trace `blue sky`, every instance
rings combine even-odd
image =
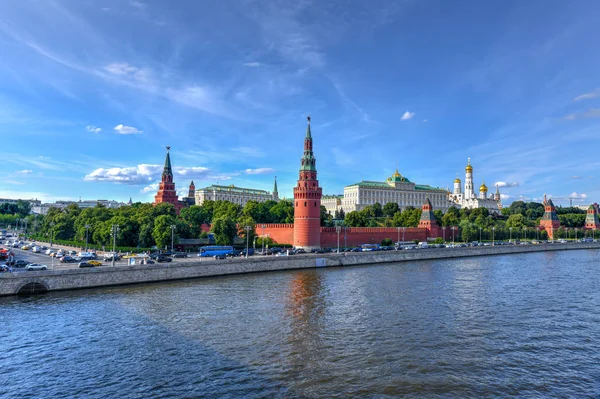
[[[197,188],[216,183],[271,190],[276,174],[281,195],[290,197],[298,175],[306,118],[310,113],[320,182],[325,194],[341,194],[344,186],[363,180],[385,180],[396,168],[414,182],[450,188],[457,172],[463,181],[467,157],[472,160],[476,185],[501,183],[505,204],[519,198],[538,199],[546,192],[560,203],[586,204],[600,200],[598,145],[600,122],[600,3],[593,1],[359,1],[338,0],[294,1],[78,0],[32,1],[0,1],[0,133],[4,154],[0,176],[0,197],[37,198],[47,201],[78,198],[152,201],[164,160],[165,146],[170,145],[177,187],[183,194],[192,178]]]

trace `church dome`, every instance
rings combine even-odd
[[[468,164],[465,169],[467,171],[465,172],[472,173],[473,169],[473,167],[469,164]]]
[[[454,181],[454,183],[461,183],[461,180],[457,177]]]
[[[488,190],[487,186],[483,183],[482,184],[479,189],[481,193],[482,192],[487,192]]]
[[[400,182],[405,181],[405,180],[398,171],[398,169],[396,169],[395,173],[387,180],[394,182]]]

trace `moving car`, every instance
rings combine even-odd
[[[35,253],[39,253],[41,252],[41,248],[37,246],[35,246],[32,248],[32,252]]]
[[[29,263],[24,260],[18,260],[14,262],[14,266],[18,268],[22,268],[26,266]]]
[[[96,266],[88,262],[80,262],[78,265],[79,268],[91,268]]]
[[[187,258],[187,254],[183,253],[177,253],[172,256],[174,258]]]
[[[74,263],[78,260],[70,256],[65,256],[61,258],[60,259],[60,263]]]
[[[224,254],[220,254],[218,255],[214,255],[213,258],[218,260],[222,260],[226,258],[226,255]]]
[[[118,254],[108,253],[104,255],[104,260],[105,262],[110,261],[112,261],[114,257],[115,262],[116,261],[117,261],[121,259],[121,258]]]
[[[156,257],[156,261],[160,263],[163,262],[170,262],[173,260],[169,257],[164,255],[160,255]]]
[[[25,266],[25,269],[29,271],[47,270],[48,269],[47,265],[40,264],[34,263],[30,263]]]
[[[90,260],[86,263],[88,263],[94,266],[102,266],[103,263],[99,261],[94,260]]]

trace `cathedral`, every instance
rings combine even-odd
[[[473,173],[473,168],[470,163],[470,157],[466,168],[466,174],[465,178],[464,193],[461,184],[461,180],[457,177],[454,182],[454,188],[452,193],[448,193],[449,199],[456,207],[469,209],[480,208],[486,208],[493,213],[499,213],[502,208],[501,199],[498,187],[496,187],[496,194],[488,194],[488,188],[483,181],[479,189],[479,195],[476,195],[474,188]]]

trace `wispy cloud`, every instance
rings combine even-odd
[[[332,84],[345,104],[355,110],[361,117],[364,122],[373,122],[373,121],[367,112],[355,102],[347,96],[345,92],[338,83],[331,82]]]
[[[140,134],[144,132],[134,127],[126,126],[122,124],[120,124],[116,126],[115,125],[114,130],[119,134],[125,135]]]
[[[514,187],[518,187],[521,185],[517,182],[509,182],[499,181],[494,183],[494,186],[501,187],[507,187],[505,188]]]
[[[582,179],[582,176],[574,175],[575,176],[571,176],[569,179],[575,180],[579,180]]]
[[[85,127],[88,132],[94,133],[98,133],[102,131],[102,129],[93,125],[89,125]]]
[[[258,168],[256,169],[247,169],[246,168],[245,173],[251,175],[270,174],[275,172],[275,169],[271,168]]]
[[[404,121],[409,120],[415,116],[415,114],[416,113],[407,111],[401,116],[401,120]]]
[[[151,73],[149,69],[136,67],[128,64],[129,63],[112,63],[104,67],[104,70],[113,75],[134,80],[140,82],[148,82],[150,78]]]
[[[107,182],[121,184],[136,185],[145,184],[147,185],[152,184],[159,180],[164,167],[160,165],[150,164],[138,164],[140,165],[129,167],[99,168],[84,176],[84,181],[99,182]],[[194,167],[174,167],[173,170],[175,177],[199,180],[212,180],[216,179],[223,180],[229,180],[233,174],[229,174],[215,173],[207,167],[196,166]]]
[[[249,62],[243,63],[244,66],[249,67],[259,67],[261,64],[260,63],[255,61],[256,62]]]
[[[598,97],[600,97],[600,88],[598,88],[591,92],[585,93],[578,96],[573,99],[574,102],[579,101],[597,98]]]
[[[573,113],[565,116],[563,119],[568,120],[573,120],[585,118],[593,118],[600,117],[600,109],[592,108],[591,108],[586,111],[577,113]]]
[[[30,169],[22,169],[24,170],[20,170],[16,171],[16,173],[21,174],[31,174],[33,171]]]
[[[141,193],[156,192],[158,189],[159,185],[158,183],[154,183],[147,186],[146,186],[140,190]]]

